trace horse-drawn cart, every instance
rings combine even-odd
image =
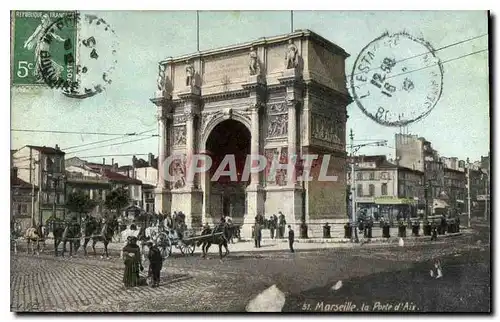
[[[162,256],[165,258],[169,257],[172,253],[173,247],[177,248],[184,255],[193,255],[196,247],[197,243],[204,238],[218,236],[223,234],[222,232],[218,232],[214,234],[202,235],[197,236],[193,230],[187,230],[180,232],[174,229],[170,229],[159,233],[157,240],[159,246],[162,251]]]

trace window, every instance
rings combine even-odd
[[[363,176],[362,172],[357,172],[356,176],[356,180],[363,180]]]
[[[358,184],[356,188],[357,194],[358,197],[362,197],[363,195],[363,186],[360,184]]]
[[[369,196],[372,197],[375,195],[375,186],[372,184],[370,184],[369,187]]]
[[[387,183],[383,183],[381,186],[381,193],[384,197],[385,196],[388,194],[388,187]]]
[[[371,180],[375,180],[375,173],[374,172],[370,172],[369,175],[369,179]]]

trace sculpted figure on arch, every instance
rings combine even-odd
[[[287,42],[289,43],[285,59],[286,63],[285,64],[286,69],[293,69],[297,67],[298,65],[298,57],[299,57],[297,48],[291,39]]]
[[[257,53],[254,47],[251,47],[249,55],[249,68],[250,74],[251,76],[260,74],[260,67],[258,59]]]
[[[186,61],[186,82],[186,86],[193,86],[195,85],[194,80],[195,71],[194,67],[192,63],[188,61]]]

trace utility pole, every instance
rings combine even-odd
[[[359,242],[357,231],[356,204],[356,196],[357,198],[356,189],[355,162],[354,157],[356,152],[361,148],[367,146],[386,146],[387,140],[378,141],[366,143],[364,144],[354,145],[354,135],[352,129],[350,131],[350,144],[351,166],[351,197],[352,197],[351,201],[352,209],[351,208],[353,226],[352,227],[352,233],[351,240],[356,243]]]
[[[30,180],[33,182],[30,182],[32,187],[31,196],[31,222],[34,227],[35,223],[35,187],[34,180]],[[38,162],[32,160],[32,162],[30,162],[30,166],[33,166],[30,168],[30,172],[31,170],[33,174],[29,176],[33,179],[36,171],[36,163]]]
[[[467,163],[467,190],[468,214],[468,228],[472,227],[471,226],[471,206],[470,187],[470,161],[468,157],[466,161]]]
[[[350,131],[350,142],[351,148],[350,146],[351,166],[351,203],[352,225],[352,231],[351,240],[357,243],[358,241],[357,231],[356,216],[356,182],[355,171],[354,148],[354,135],[352,129]]]

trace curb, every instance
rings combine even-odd
[[[294,243],[306,243],[329,244],[340,244],[351,243],[351,239],[341,238],[337,238],[329,238],[328,239],[322,238],[295,239]],[[386,238],[378,237],[369,239],[370,243],[377,242],[387,243],[388,242],[398,242],[400,237],[394,237]],[[432,236],[424,236],[416,237],[410,236],[402,238],[406,241],[423,241],[430,240]],[[438,239],[443,238],[449,238],[463,235],[469,233],[469,231],[461,231],[463,232],[444,234],[446,235],[438,235]],[[288,239],[274,239],[266,238],[261,240],[261,242],[273,242],[288,243]],[[254,242],[253,239],[246,238],[242,238],[240,242]],[[366,239],[362,237],[359,237],[359,241]]]

